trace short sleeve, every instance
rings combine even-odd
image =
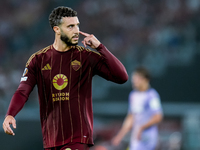
[[[154,110],[160,110],[161,108],[161,106],[160,99],[156,97],[155,97],[151,99],[149,104],[151,109]]]
[[[162,112],[162,109],[160,97],[156,90],[152,89],[151,93],[150,91],[151,95],[150,93],[149,107],[151,111],[156,112]]]

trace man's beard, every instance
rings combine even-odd
[[[74,43],[72,43],[72,38],[74,37],[70,38],[66,35],[62,34],[61,35],[60,39],[64,42],[69,46],[74,46],[78,44],[78,42]]]

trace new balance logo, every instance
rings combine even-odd
[[[51,68],[49,64],[47,64],[44,66],[45,67],[41,69],[43,70],[51,70]]]

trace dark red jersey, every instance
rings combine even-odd
[[[67,143],[74,142],[84,143],[93,145],[93,141],[92,137],[93,133],[93,122],[92,99],[92,78],[94,75],[98,75],[108,80],[118,83],[122,83],[127,82],[128,76],[124,67],[118,59],[114,56],[101,44],[97,49],[98,53],[77,45],[65,52],[60,52],[54,49],[53,45],[47,47],[37,52],[31,56],[26,65],[26,67],[19,86],[12,99],[8,110],[7,115],[15,116],[22,108],[27,100],[30,93],[36,84],[38,87],[39,100],[40,108],[40,115],[43,138],[44,148],[59,146]]]

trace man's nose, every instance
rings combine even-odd
[[[80,30],[78,25],[76,26],[75,27],[75,33],[79,33]]]

